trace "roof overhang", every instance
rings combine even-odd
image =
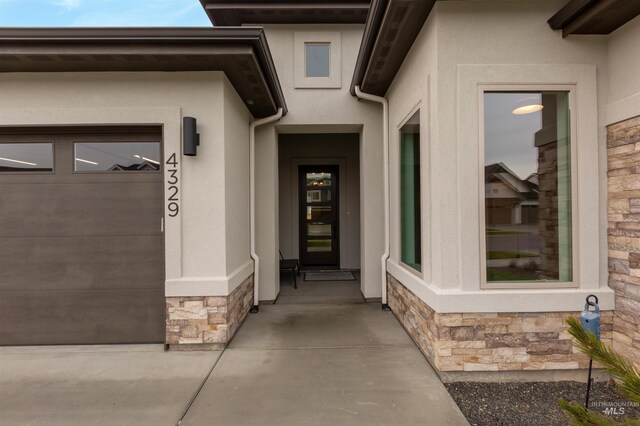
[[[253,116],[259,118],[275,114],[280,106],[286,114],[286,104],[271,55],[262,29],[249,27],[235,28],[215,28],[0,28],[0,72],[86,72],[109,71],[223,71]]]
[[[640,0],[571,0],[547,21],[554,30],[562,30],[564,37],[573,34],[609,34],[640,14]]]
[[[417,36],[430,13],[436,0],[373,0],[371,6],[358,56],[355,70],[351,85],[351,93],[355,95],[355,87],[360,86],[363,92],[380,96],[384,96],[396,75]]]
[[[217,0],[199,0],[214,25],[219,26],[236,26],[248,24],[311,24],[328,23],[361,24],[366,21],[370,0],[326,0],[322,1],[314,0],[237,0],[233,1]]]

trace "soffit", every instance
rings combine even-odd
[[[286,105],[262,29],[251,28],[188,29],[166,28],[151,29],[140,28],[76,29],[56,28],[17,28],[13,29],[0,29],[0,72],[75,72],[120,71],[223,71],[254,117],[264,117],[275,114],[280,106],[286,113]]]
[[[285,0],[281,1],[273,0],[237,0],[233,1],[217,0],[199,0],[214,25],[219,26],[238,26],[248,24],[283,24],[306,23],[312,24],[327,23],[340,23],[345,24],[356,23],[363,24],[366,20],[370,0],[326,0],[322,1],[312,0]]]
[[[563,37],[573,34],[609,34],[640,14],[640,1],[636,0],[571,0],[552,17],[548,21],[549,25],[555,30],[563,29]]]
[[[350,91],[355,94],[355,86],[360,85],[363,92],[380,96],[384,96],[401,66],[415,39],[421,30],[436,0],[374,0],[371,6],[371,12],[367,21],[363,41],[361,45],[355,72]]]

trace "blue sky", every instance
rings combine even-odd
[[[33,26],[37,27],[106,26],[212,26],[198,0],[0,0],[0,27],[20,27]]]

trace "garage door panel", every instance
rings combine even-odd
[[[139,289],[147,288],[164,289],[164,263],[163,236],[140,237],[136,236],[121,236],[123,237],[15,238],[0,238],[0,290],[58,290],[103,289],[107,290],[132,288]]]
[[[78,141],[104,143],[99,148],[108,153],[118,147],[107,144],[142,141],[159,143],[162,139],[161,128],[155,126],[137,131],[111,128],[96,133],[90,128],[68,128],[64,133],[57,127],[44,132],[42,128],[6,135],[0,128],[0,143],[25,144],[46,142],[54,144],[54,172],[0,173],[0,224],[0,339],[0,345],[145,343],[164,341],[165,306],[164,291],[164,237],[161,227],[164,211],[163,172],[154,170],[106,170],[102,172],[74,172],[77,161],[73,144]],[[34,147],[13,147],[27,152]]]
[[[0,215],[3,225],[0,229],[0,237],[86,236],[113,235],[160,235],[163,206],[163,195],[158,183],[44,184],[24,184],[0,185],[4,202],[0,204]]]
[[[164,341],[164,322],[157,319],[164,317],[164,290],[121,290],[117,291],[0,291],[0,322],[12,325],[0,327],[0,343],[7,345],[56,344],[150,343]]]

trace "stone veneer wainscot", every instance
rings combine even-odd
[[[389,273],[387,279],[389,306],[408,333],[438,372],[481,371],[569,370],[587,368],[589,361],[574,345],[564,320],[570,315],[578,316],[579,312],[496,313],[437,313]],[[602,340],[610,345],[613,323],[613,311],[602,311]]]
[[[165,343],[176,349],[184,347],[191,349],[223,349],[231,339],[247,316],[252,305],[253,297],[253,275],[247,279],[228,296],[166,297],[166,334]]]
[[[631,360],[640,368],[640,116],[608,126],[607,142],[608,164],[608,235],[609,285],[615,292],[615,312],[613,334],[613,348],[624,357]]]

